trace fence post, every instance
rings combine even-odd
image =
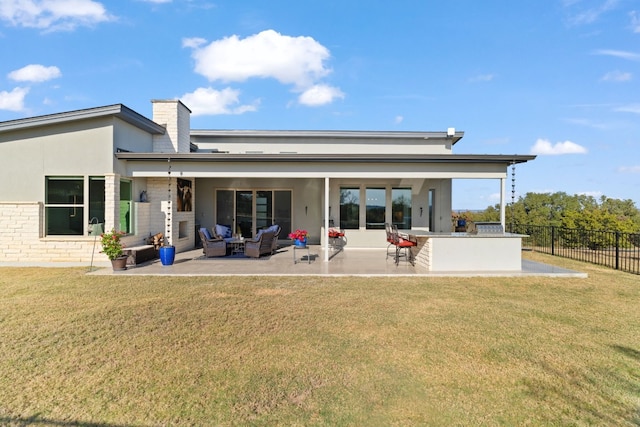
[[[555,226],[552,226],[551,229],[551,254],[554,255],[555,255]]]
[[[615,269],[618,270],[619,268],[620,245],[620,232],[616,230],[615,237]]]

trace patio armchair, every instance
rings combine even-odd
[[[263,255],[272,254],[274,251],[273,244],[274,246],[274,240],[277,240],[277,238],[274,231],[261,231],[255,238],[251,240],[245,240],[245,256],[254,258],[258,258]]]
[[[275,224],[264,230],[264,232],[271,231],[273,231],[274,235],[273,236],[271,250],[272,254],[276,252],[277,248],[278,240],[279,235],[281,231],[281,227],[279,225]]]
[[[227,251],[226,246],[226,242],[222,239],[212,238],[206,228],[202,228],[198,231],[203,247],[203,252],[206,257],[226,256]]]

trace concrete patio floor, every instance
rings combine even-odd
[[[275,254],[257,259],[229,257],[204,258],[201,248],[176,254],[175,263],[170,266],[163,266],[159,259],[115,272],[109,267],[98,269],[89,273],[95,275],[152,275],[175,276],[285,276],[296,275],[341,276],[375,276],[468,277],[510,277],[531,276],[576,277],[587,278],[586,274],[528,260],[522,260],[522,270],[518,272],[509,271],[429,272],[420,270],[403,260],[397,266],[392,257],[386,257],[385,249],[348,249],[330,252],[330,261],[324,262],[324,250],[319,246],[309,246],[309,260],[306,250],[295,250],[298,258],[294,264],[293,248],[284,246],[278,249]]]

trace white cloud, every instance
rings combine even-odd
[[[597,122],[590,119],[578,118],[567,118],[562,120],[565,122],[576,125],[588,127],[601,130],[608,130],[616,127],[618,125],[614,123],[601,122]]]
[[[469,79],[469,82],[486,82],[491,81],[495,78],[495,74],[484,74],[482,75],[478,75],[473,77]]]
[[[12,0],[2,0],[0,4],[0,19],[7,21],[15,26],[43,29],[48,31],[65,30],[72,30],[79,26],[90,26],[102,22],[113,20],[112,16],[108,14],[105,8],[101,3],[90,0]]]
[[[629,13],[629,15],[631,19],[631,28],[634,33],[640,33],[640,17],[636,11],[633,11]]]
[[[196,62],[195,71],[211,81],[242,82],[252,78],[273,78],[284,84],[291,84],[303,88],[310,86],[319,79],[329,74],[331,70],[325,67],[324,62],[330,58],[329,50],[310,37],[292,37],[280,34],[273,30],[267,30],[243,39],[235,35],[211,42],[208,46],[194,48],[193,57]]]
[[[194,92],[185,94],[180,98],[183,103],[190,108],[194,116],[203,115],[240,114],[247,112],[256,111],[259,104],[259,99],[252,104],[239,105],[239,91],[230,88],[226,88],[222,90],[217,90],[210,88],[197,88]]]
[[[400,115],[399,115],[395,117],[394,122],[395,124],[399,124],[403,122],[404,121],[404,117]]]
[[[553,155],[576,154],[583,154],[587,153],[587,149],[575,143],[570,141],[558,142],[552,145],[550,141],[545,139],[538,139],[534,145],[530,150],[531,154],[540,155]]]
[[[628,72],[622,72],[615,70],[617,71],[612,71],[605,74],[605,75],[600,79],[604,81],[619,82],[623,82],[632,80],[632,74]]]
[[[640,61],[640,54],[632,52],[616,50],[604,49],[594,51],[594,54],[599,55],[613,56],[618,58],[635,61]]]
[[[30,64],[20,69],[12,71],[8,75],[9,78],[15,81],[26,82],[42,82],[60,77],[62,74],[58,67],[52,66],[47,67],[39,64]]]
[[[197,37],[193,37],[195,38],[184,38],[182,42],[182,47],[193,48],[198,48],[202,45],[206,43],[206,39]]]
[[[299,103],[303,105],[312,106],[319,106],[328,104],[339,98],[344,99],[344,94],[339,89],[328,85],[318,84],[306,89],[299,97]]]
[[[640,114],[640,104],[629,104],[629,105],[618,107],[614,109],[614,111],[619,112],[626,112],[631,113]]]
[[[595,7],[580,11],[571,16],[569,19],[570,24],[577,25],[590,24],[598,20],[601,15],[615,8],[619,2],[618,0],[605,0],[603,3]],[[581,4],[577,1],[564,1],[564,7],[570,7]]]
[[[625,173],[627,173],[640,174],[640,165],[635,165],[637,166],[622,166],[618,168],[618,172]]]
[[[20,112],[25,110],[24,104],[24,100],[29,91],[29,88],[16,87],[10,92],[4,91],[0,91],[0,110],[6,110],[11,111]]]

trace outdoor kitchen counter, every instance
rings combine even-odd
[[[400,232],[407,234],[417,241],[417,246],[411,249],[416,268],[428,271],[450,272],[459,271],[520,271],[522,267],[521,262],[521,243],[523,235],[507,233],[493,234],[474,234],[458,232],[450,233],[431,233],[419,230],[404,230]]]

